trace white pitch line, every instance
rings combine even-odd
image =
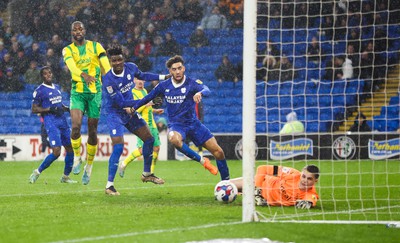
[[[104,189],[95,189],[91,190],[78,190],[66,191],[58,192],[60,191],[54,192],[33,193],[29,194],[8,194],[0,195],[0,199],[2,197],[18,197],[35,196],[52,195],[65,194],[74,193],[74,194],[78,193],[97,192],[104,191]],[[196,184],[183,184],[165,185],[161,185],[163,186],[156,185],[153,187],[132,187],[118,188],[119,190],[140,189],[147,189],[145,190],[152,189],[157,189],[161,187],[167,188],[172,187],[174,188],[179,187],[186,187],[199,186],[214,185],[210,183],[198,183]]]
[[[185,227],[168,229],[155,230],[139,232],[133,232],[120,234],[108,235],[93,237],[88,237],[77,239],[64,240],[52,242],[48,242],[51,243],[70,243],[79,242],[92,241],[96,241],[108,239],[112,239],[119,238],[135,236],[140,235],[149,235],[153,234],[166,233],[179,231],[183,231],[203,229],[222,226],[226,226],[239,224],[243,224],[245,222],[238,221],[236,222],[224,223],[214,224],[202,225],[189,227]]]

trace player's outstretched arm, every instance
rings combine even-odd
[[[160,94],[159,86],[158,86],[151,91],[144,97],[142,99],[136,100],[137,102],[133,107],[134,110],[138,110],[141,106],[145,105],[151,101]]]

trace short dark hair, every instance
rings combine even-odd
[[[85,28],[84,24],[80,21],[74,21],[71,25],[71,29],[73,29],[75,24],[79,24],[84,28]]]
[[[121,45],[117,44],[113,44],[108,50],[107,52],[109,56],[120,55],[124,54],[123,53]]]
[[[43,66],[40,70],[40,75],[43,79],[43,74],[44,70],[51,70],[50,66]]]
[[[183,66],[184,62],[184,61],[183,57],[179,55],[176,55],[172,57],[166,61],[166,66],[169,70],[173,64],[181,62]]]
[[[307,171],[313,174],[314,174],[315,179],[318,179],[319,177],[319,168],[315,165],[311,164],[313,165],[307,165],[305,168]]]

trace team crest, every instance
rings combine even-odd
[[[181,93],[185,93],[186,92],[186,88],[181,88]]]
[[[112,92],[113,94],[113,90],[112,86],[107,86],[107,92],[111,94]]]
[[[198,79],[197,78],[196,83],[201,84],[202,84],[204,83],[200,80]]]
[[[128,80],[131,80],[132,79],[131,74],[128,74],[127,77]]]

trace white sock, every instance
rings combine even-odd
[[[114,182],[112,182],[108,181],[106,185],[106,188],[108,188],[114,185]]]
[[[86,164],[85,169],[88,175],[90,176],[92,171],[93,166],[88,164]]]
[[[147,176],[151,175],[151,172],[143,172],[142,174],[145,176]]]

